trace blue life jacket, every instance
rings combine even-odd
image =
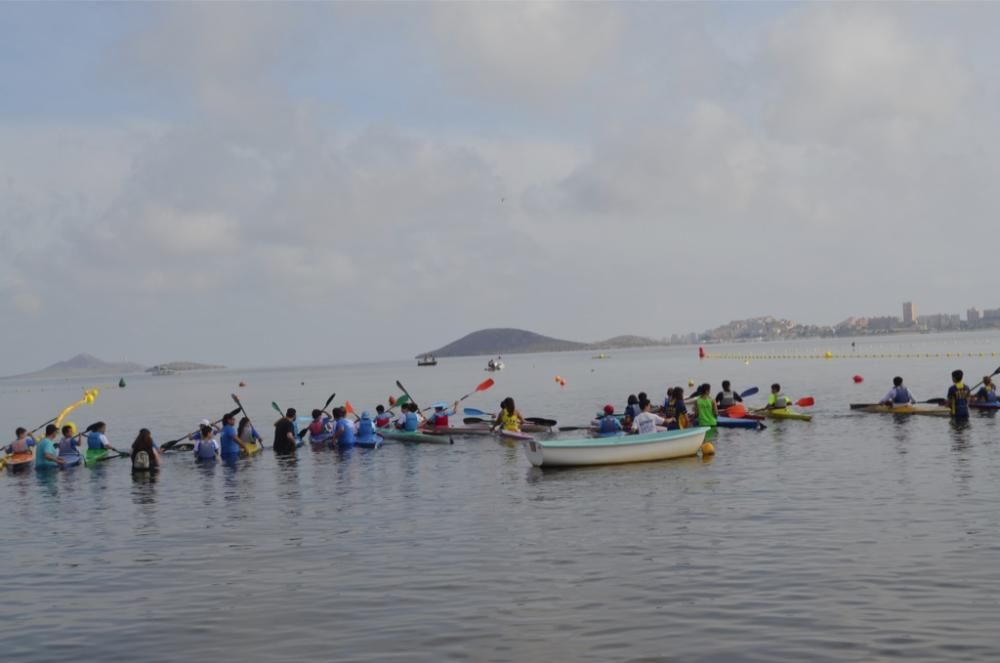
[[[88,449],[93,450],[99,450],[104,449],[104,445],[101,437],[101,433],[94,431],[87,434]]]
[[[215,447],[208,441],[203,441],[201,440],[196,443],[195,450],[195,454],[196,458],[203,460],[211,459],[215,458]]]
[[[613,416],[604,416],[601,420],[598,432],[601,434],[608,434],[622,431],[622,427],[617,418]]]
[[[894,388],[893,403],[898,404],[908,404],[911,400],[911,396],[906,387],[904,386]]]
[[[370,419],[360,419],[358,426],[357,438],[361,441],[368,442],[375,438],[375,427],[373,423]]]
[[[411,412],[407,412],[403,429],[407,431],[414,432],[418,429],[419,421],[416,413]]]

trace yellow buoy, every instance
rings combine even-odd
[[[695,384],[694,380],[691,378],[689,378],[688,383],[688,387],[693,387]]]
[[[703,455],[715,455],[715,448],[711,442],[704,442],[701,449]]]

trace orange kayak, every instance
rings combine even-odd
[[[7,468],[13,470],[29,467],[33,464],[34,458],[34,451],[25,451],[6,455],[5,459]]]

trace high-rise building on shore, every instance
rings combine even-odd
[[[916,324],[917,318],[917,313],[916,306],[911,302],[903,302],[903,322],[905,326],[912,326]]]
[[[980,311],[975,307],[967,309],[967,322],[975,322],[979,321],[982,317]]]

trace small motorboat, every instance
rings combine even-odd
[[[529,462],[536,467],[563,467],[614,464],[655,461],[695,456],[701,449],[706,433],[711,429],[704,427],[662,431],[641,435],[620,435],[608,437],[540,441],[536,440],[524,441],[523,445]]]

